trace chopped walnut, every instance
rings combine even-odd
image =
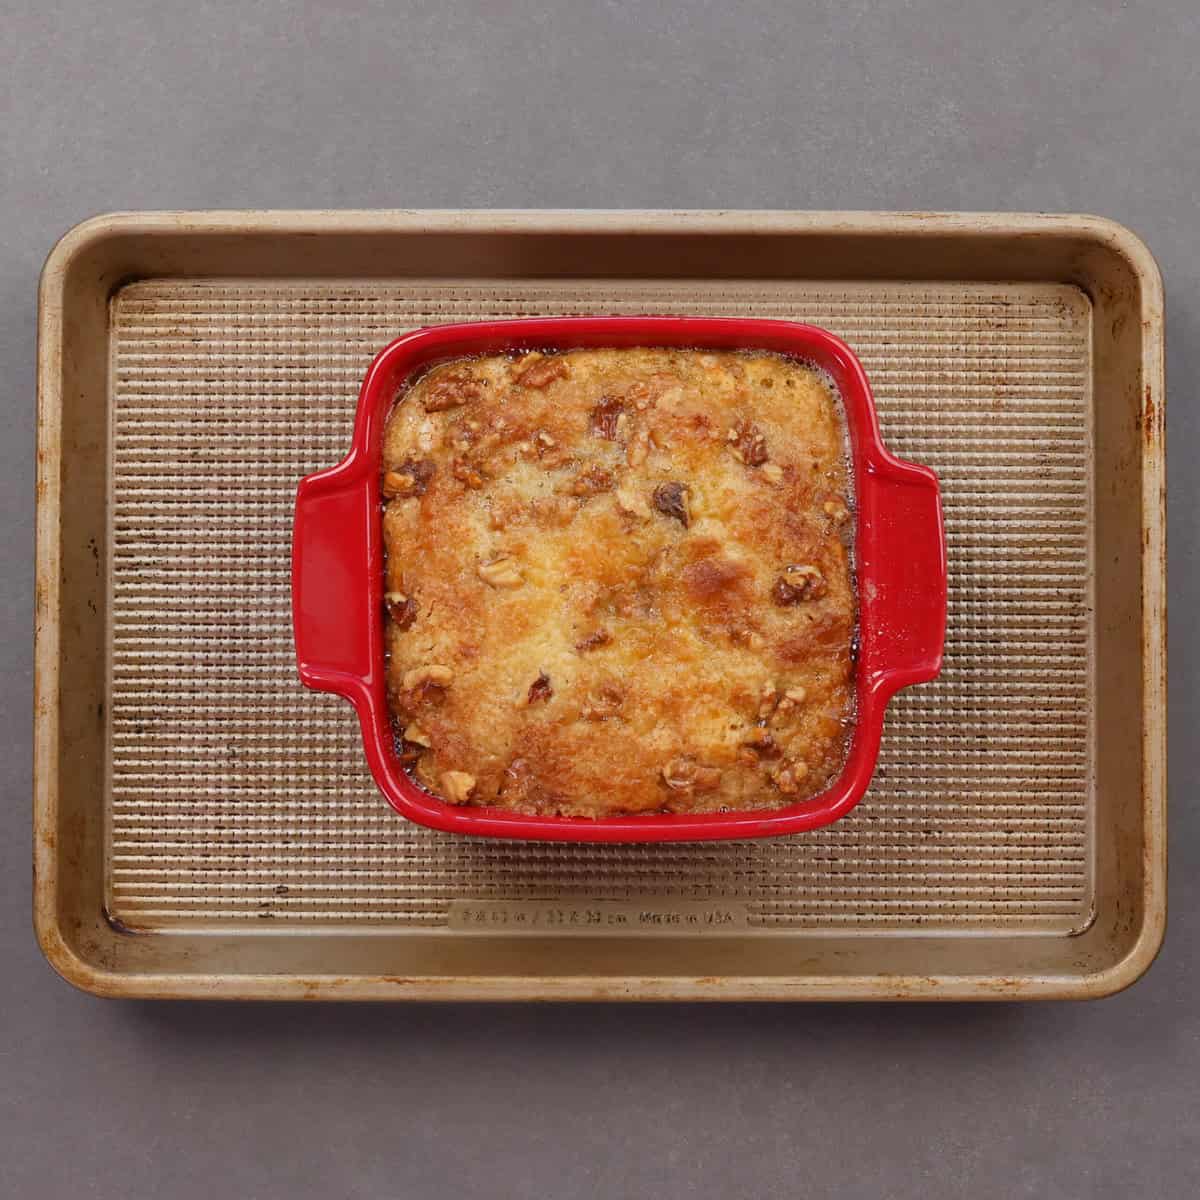
[[[403,678],[403,688],[407,691],[412,691],[425,685],[432,685],[436,687],[443,688],[449,685],[453,678],[453,671],[444,665],[436,664],[431,664],[411,669],[406,672]]]
[[[779,791],[786,795],[794,795],[798,793],[802,782],[809,772],[807,764],[800,760],[793,760],[781,766],[773,775],[772,779]]]
[[[544,672],[540,672],[538,676],[531,684],[528,690],[526,701],[527,705],[548,701],[553,696],[553,688],[548,675]]]
[[[788,566],[776,581],[771,592],[774,602],[777,606],[784,607],[797,604],[804,601],[819,599],[827,594],[828,586],[824,577],[817,567],[809,564]]]
[[[691,518],[689,502],[689,489],[686,484],[676,481],[660,484],[653,492],[653,503],[656,510],[667,517],[678,520],[686,529],[689,525]]]
[[[849,516],[849,509],[840,500],[831,500],[825,502],[822,507],[825,514],[831,518],[835,524],[843,524]]]
[[[430,461],[409,459],[394,468],[384,473],[381,486],[384,497],[389,499],[424,495],[435,472],[435,465]]]
[[[595,436],[608,440],[617,439],[621,419],[624,414],[624,406],[619,398],[605,397],[591,410],[590,427]]]
[[[650,432],[644,429],[640,429],[635,434],[626,448],[626,460],[629,466],[634,467],[640,466],[647,458],[653,440]]]
[[[631,384],[625,393],[627,397],[638,411],[644,411],[653,404],[655,393],[651,385],[644,381],[638,380]]]
[[[624,693],[617,683],[608,682],[589,692],[582,710],[582,716],[589,721],[600,721],[615,716],[620,710],[624,701]]]
[[[614,499],[617,507],[625,516],[647,518],[651,515],[645,500],[640,494],[626,487],[616,488]]]
[[[613,481],[611,473],[597,466],[592,466],[577,476],[572,482],[569,488],[571,494],[578,497],[587,498],[612,489]]]
[[[405,741],[428,749],[432,744],[428,734],[417,723],[411,723],[404,729],[403,736]]]
[[[807,698],[807,690],[802,686],[796,685],[785,690],[785,698],[793,703],[798,704],[803,703]]]
[[[783,481],[784,475],[783,468],[774,462],[766,462],[761,469],[761,475],[771,484],[776,485]]]
[[[549,433],[544,430],[539,430],[534,437],[534,441],[539,457],[543,455],[547,449],[551,449],[557,445],[556,441]]]
[[[539,355],[535,361],[519,370],[514,377],[517,382],[524,386],[539,389],[545,388],[554,380],[565,377],[569,372],[565,359],[559,356],[544,357]]]
[[[780,752],[772,734],[763,726],[756,726],[747,733],[743,743],[750,747],[762,757],[777,757]]]
[[[574,645],[577,653],[583,654],[610,643],[612,639],[610,634],[605,628],[598,628]]]
[[[768,682],[764,684],[760,692],[757,714],[759,720],[767,720],[774,712],[779,702],[779,694],[773,683]]]
[[[728,437],[734,457],[748,466],[757,467],[768,461],[768,454],[765,437],[758,426],[743,418],[734,428],[729,430]]]
[[[440,777],[443,799],[449,803],[457,805],[464,804],[468,802],[474,790],[476,782],[474,777],[466,772],[451,770],[442,773]]]
[[[474,378],[466,368],[458,366],[430,377],[423,400],[423,406],[427,412],[439,412],[454,408],[480,398],[483,393],[483,383]]]
[[[387,592],[384,597],[388,614],[399,631],[406,631],[411,628],[415,621],[418,611],[415,601],[409,596],[402,592]]]
[[[457,458],[453,461],[451,470],[453,477],[474,491],[480,489],[486,481],[486,477],[482,474],[476,465],[466,458]]]
[[[511,556],[502,556],[490,562],[480,564],[477,568],[477,573],[481,579],[492,587],[510,589],[520,587],[524,581],[517,563]]]
[[[717,790],[721,785],[722,773],[719,768],[702,766],[687,757],[678,757],[668,762],[662,769],[661,773],[665,784],[673,791],[690,792],[709,792]]]

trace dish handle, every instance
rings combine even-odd
[[[375,651],[373,634],[377,627],[382,585],[370,567],[374,526],[377,520],[369,471],[353,457],[333,468],[302,479],[297,492],[293,532],[292,563],[293,630],[300,678],[307,687],[339,694],[357,703],[367,698],[375,682]]]
[[[947,564],[944,526],[938,478],[932,469],[889,457],[872,469],[871,537],[880,569],[873,572],[872,595],[864,598],[874,632],[869,671],[873,687],[886,698],[902,687],[935,679],[941,669],[947,610]]]

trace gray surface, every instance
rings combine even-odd
[[[1197,374],[1200,25],[1194,3],[904,2],[885,20],[864,0],[819,5],[570,3],[554,11],[498,1],[459,5],[5,3],[0,4],[0,502],[0,665],[0,787],[0,1194],[18,1196],[254,1197],[743,1195],[1185,1197],[1200,1191],[1200,973],[1193,951],[1200,923],[1198,818],[1185,789],[1172,811],[1171,929],[1160,961],[1131,992],[1094,1006],[663,1008],[208,1007],[105,1003],[73,992],[41,961],[28,922],[35,280],[51,240],[80,217],[115,208],[321,206],[816,207],[1091,210],[1115,217],[1143,234],[1165,270],[1169,317],[1172,659],[1173,780],[1191,781],[1200,763],[1195,735],[1197,420],[1189,383]]]

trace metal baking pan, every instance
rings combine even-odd
[[[35,925],[46,956],[71,983],[110,996],[174,997],[536,999],[952,999],[1104,996],[1134,981],[1154,959],[1165,925],[1165,734],[1162,288],[1152,257],[1132,234],[1107,220],[1073,216],[726,213],[377,213],[118,214],[81,224],[54,248],[43,274],[40,309],[35,794]],[[296,677],[289,625],[289,531],[297,479],[338,457],[348,442],[358,382],[375,352],[404,329],[446,321],[574,313],[745,315],[811,321],[848,340],[872,378],[885,439],[899,455],[934,466],[943,485],[950,582],[945,664],[940,678],[893,701],[871,792],[842,822],[810,833],[760,842],[621,846],[494,842],[446,835],[403,822],[380,800],[362,762],[353,712],[338,700],[305,693]]]

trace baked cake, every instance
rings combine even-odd
[[[821,792],[841,770],[853,722],[855,602],[850,541],[853,526],[844,421],[837,397],[823,373],[775,354],[632,348],[463,359],[438,365],[404,387],[387,421],[382,460],[388,694],[400,757],[420,785],[451,803],[493,806],[528,814],[587,816],[764,809],[794,803]]]

